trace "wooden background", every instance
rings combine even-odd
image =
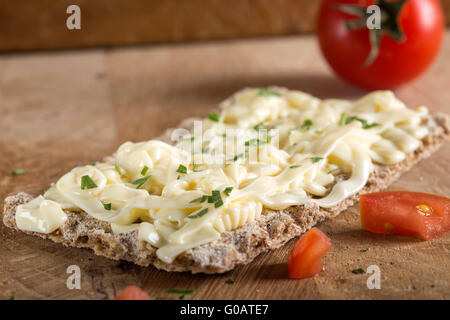
[[[0,55],[0,203],[9,194],[26,191],[36,195],[74,166],[96,161],[113,152],[122,142],[146,140],[158,135],[169,127],[175,126],[185,117],[206,115],[224,98],[243,87],[277,85],[306,91],[321,97],[357,98],[366,93],[343,83],[332,74],[320,56],[314,36],[266,38],[265,39],[221,41],[178,45],[157,45],[145,47]],[[450,233],[427,242],[405,237],[375,235],[361,230],[357,205],[336,218],[318,225],[332,240],[332,247],[324,260],[325,269],[314,278],[303,280],[287,280],[286,261],[295,240],[278,250],[262,254],[252,263],[222,275],[196,275],[159,271],[152,267],[145,268],[96,256],[90,250],[70,248],[8,229],[0,222],[0,298],[7,299],[13,295],[18,299],[109,299],[126,286],[132,284],[142,286],[150,295],[165,299],[177,298],[163,292],[174,287],[196,290],[188,299],[340,299],[377,299],[450,298]],[[449,112],[450,35],[447,31],[443,49],[437,61],[427,73],[418,80],[396,91],[397,95],[412,107],[424,104],[433,112],[442,111]],[[391,188],[421,191],[450,196],[449,168],[450,158],[450,142],[440,151],[403,176]],[[352,274],[352,269],[365,268],[377,264],[381,270],[381,290],[370,290],[366,288],[367,274]],[[74,264],[81,267],[82,290],[66,289],[67,267]],[[26,169],[25,175],[11,176],[10,171],[19,167]],[[232,277],[236,283],[229,285],[224,282]]]
[[[0,1],[0,51],[78,48],[83,47],[129,45],[152,43],[244,37],[253,37],[296,34],[313,31],[319,0],[8,0]],[[80,5],[81,11],[81,30],[67,30],[66,25],[66,8],[72,4]],[[448,21],[450,21],[450,0],[441,0]]]

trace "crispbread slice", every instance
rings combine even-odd
[[[222,233],[220,239],[186,251],[178,256],[173,263],[168,264],[160,260],[156,255],[156,249],[146,242],[138,240],[137,231],[133,231],[116,235],[112,231],[109,223],[97,220],[83,212],[67,212],[68,218],[62,227],[50,234],[46,234],[24,231],[25,233],[47,238],[67,246],[93,249],[95,253],[115,260],[123,259],[144,266],[153,265],[159,269],[170,271],[190,271],[194,273],[221,273],[232,269],[241,264],[246,264],[252,261],[256,256],[265,251],[281,247],[289,240],[303,233],[319,222],[329,217],[334,217],[358,200],[360,194],[379,191],[384,189],[406,171],[422,159],[427,158],[443,144],[450,136],[450,116],[443,114],[438,114],[429,117],[426,124],[431,133],[422,140],[422,144],[415,152],[408,155],[406,159],[396,165],[384,166],[376,165],[365,187],[358,193],[346,199],[334,207],[326,209],[312,203],[304,205],[290,207],[281,211],[265,210],[259,219],[240,228],[232,231]],[[6,226],[18,230],[15,221],[15,215],[17,206],[31,200],[31,195],[22,192],[5,198],[3,222]]]

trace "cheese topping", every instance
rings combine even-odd
[[[16,224],[22,230],[50,233],[62,226],[67,218],[63,210],[84,211],[96,219],[111,223],[112,232],[116,234],[137,230],[139,239],[157,247],[157,257],[170,264],[181,252],[218,239],[223,232],[236,229],[259,218],[264,208],[277,210],[306,203],[315,203],[324,208],[332,207],[360,190],[366,183],[375,164],[388,165],[397,163],[419,147],[428,130],[423,123],[428,113],[426,107],[410,110],[389,91],[374,92],[355,102],[340,100],[320,100],[302,92],[275,89],[246,89],[237,94],[233,102],[220,112],[195,123],[194,129],[183,136],[173,145],[157,140],[135,143],[127,142],[121,145],[113,158],[105,162],[75,168],[65,175],[43,195],[17,208]]]

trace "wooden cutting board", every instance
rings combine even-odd
[[[0,199],[19,191],[38,194],[72,167],[98,160],[112,153],[122,142],[147,140],[178,124],[186,116],[205,116],[223,99],[243,87],[277,85],[305,91],[321,97],[357,98],[366,93],[342,82],[332,74],[322,59],[313,36],[171,45],[71,52],[0,55]],[[109,299],[128,284],[140,285],[152,296],[168,299],[177,297],[163,292],[176,287],[196,290],[188,299],[313,299],[450,298],[450,233],[434,240],[425,242],[405,237],[374,235],[361,230],[357,205],[336,218],[318,225],[332,240],[333,246],[324,260],[324,271],[308,280],[287,280],[286,259],[295,241],[291,241],[283,248],[260,255],[254,262],[222,275],[193,275],[186,273],[169,273],[95,256],[90,250],[69,248],[0,226],[0,298],[8,299],[13,295],[18,299]],[[396,91],[397,95],[410,106],[427,105],[431,111],[450,111],[450,33],[447,32],[445,44],[438,60],[426,74],[418,80]],[[395,183],[391,188],[414,190],[450,196],[449,164],[450,160],[450,143],[431,158],[421,163]],[[353,269],[366,268],[375,264],[381,269],[381,290],[369,290],[366,285],[368,274],[352,274]],[[81,270],[81,289],[68,290],[66,286],[68,265],[78,265]],[[25,175],[11,176],[10,171],[18,167],[25,168]],[[235,284],[225,284],[229,278],[235,279]]]

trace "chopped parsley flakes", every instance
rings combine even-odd
[[[220,194],[220,191],[218,190],[214,190],[213,189],[212,194],[209,198],[208,196],[208,203],[214,203],[214,207],[217,208],[223,205],[224,204]]]
[[[137,185],[136,189],[138,189],[144,185],[151,176],[150,175],[142,178],[140,178],[132,182],[133,185]]]
[[[254,130],[259,131],[261,129],[267,129],[264,125],[264,121],[261,122],[257,124],[253,127]]]
[[[224,204],[219,190],[212,190],[212,192],[210,196],[206,195],[193,199],[190,203],[201,203],[205,202],[209,203],[213,203],[215,208],[218,208]],[[229,196],[231,192],[233,189],[233,187],[228,187],[224,189],[223,193],[228,196]],[[189,219],[193,216],[188,216]]]
[[[145,176],[149,168],[146,166],[144,166],[141,172],[141,175],[144,176]]]
[[[226,195],[229,196],[233,189],[233,187],[226,187],[224,191],[222,192]]]
[[[357,274],[363,274],[366,272],[361,268],[356,269],[352,270],[352,273]]]
[[[264,97],[271,96],[276,96],[280,97],[281,95],[279,93],[272,89],[262,88],[258,89],[255,91],[256,95]]]
[[[335,168],[330,170],[326,173],[331,174],[340,170],[340,168]]]
[[[339,125],[346,125],[354,121],[358,121],[362,124],[362,128],[365,129],[369,129],[374,127],[379,126],[379,124],[374,122],[375,123],[369,124],[367,121],[367,120],[360,118],[356,116],[347,117],[345,113],[342,113],[339,121]]]
[[[93,180],[87,175],[85,175],[81,177],[81,188],[82,190],[87,189],[97,188],[97,186]]]
[[[324,158],[322,157],[313,157],[311,158],[312,162],[313,163],[314,163],[318,162]]]
[[[105,209],[106,210],[110,211],[111,209],[112,204],[110,203],[103,203],[103,205]]]
[[[301,127],[302,129],[311,130],[309,129],[313,126],[313,122],[310,119],[306,119],[303,123]]]
[[[187,218],[192,219],[196,219],[201,217],[207,213],[208,212],[208,208],[205,208],[201,210],[196,213],[196,214],[188,216]]]
[[[252,146],[257,146],[259,147],[261,145],[266,143],[266,142],[255,138],[253,139],[251,139],[245,142],[245,146],[247,147]]]
[[[207,118],[215,122],[219,122],[219,115],[217,113],[213,112],[214,113],[210,113],[207,117],[209,117]]]
[[[177,172],[186,174],[187,173],[187,169],[186,166],[185,166],[181,164],[180,164],[177,170],[175,171]]]
[[[24,174],[25,172],[26,171],[22,168],[17,168],[11,171],[11,175],[15,176]]]
[[[195,291],[191,289],[188,289],[174,288],[166,291],[168,293],[175,293],[180,294],[182,295],[178,297],[179,300],[183,300],[189,295],[193,294]]]
[[[206,195],[204,195],[191,201],[190,202],[190,203],[194,203],[198,202],[200,203],[205,202],[208,198],[208,196]]]

